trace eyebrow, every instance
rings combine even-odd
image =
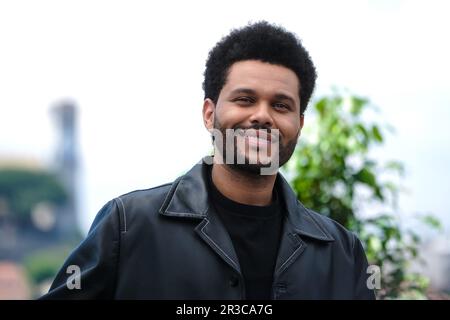
[[[234,95],[243,93],[245,94],[256,95],[256,91],[252,89],[248,88],[238,88],[232,91],[231,91],[230,95]],[[285,94],[281,93],[276,93],[278,94],[275,94],[274,98],[278,100],[287,100],[289,101],[295,105],[295,100],[291,97]]]
[[[291,97],[284,94],[276,94],[275,97],[276,99],[281,100],[287,100],[291,102],[294,106],[296,105],[295,100]]]
[[[238,88],[234,90],[229,94],[234,95],[242,93],[253,95],[256,95],[256,91],[252,89],[246,88]]]

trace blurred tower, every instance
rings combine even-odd
[[[56,104],[52,109],[57,127],[57,140],[54,168],[59,178],[68,194],[68,199],[67,204],[63,210],[59,214],[57,225],[58,231],[66,235],[78,232],[77,208],[78,192],[78,162],[77,139],[77,109],[76,104],[72,101],[63,101]]]

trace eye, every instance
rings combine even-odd
[[[290,109],[289,105],[282,103],[274,103],[273,106],[275,109],[284,110],[290,110]]]
[[[233,100],[233,102],[238,102],[238,104],[246,105],[254,103],[255,100],[253,98],[244,96],[245,97],[239,97]]]

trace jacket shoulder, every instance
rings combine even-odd
[[[327,233],[332,236],[333,239],[343,245],[347,250],[351,251],[355,248],[356,241],[360,241],[359,240],[356,234],[346,228],[338,222],[331,218],[316,212],[310,209],[303,207],[306,210],[304,211],[308,216],[308,217],[321,227]],[[299,205],[303,206],[302,204]]]
[[[153,187],[148,189],[136,190],[126,193],[117,197],[113,199],[117,204],[120,210],[134,209],[132,210],[147,209],[157,207],[158,211],[167,196],[172,186],[173,182],[172,182]]]
[[[146,189],[133,191],[119,196],[111,200],[116,203],[116,205],[121,221],[121,228],[122,232],[126,232],[134,226],[138,225],[145,219],[154,220],[156,217],[165,199],[168,195],[173,182]]]
[[[164,198],[167,194],[171,187],[173,182],[168,183],[164,184],[158,186],[146,189],[135,190],[119,196],[113,199],[120,202],[121,200],[125,204],[130,204],[130,202],[134,204],[138,203],[142,201],[145,203],[147,201],[154,201],[160,198]]]

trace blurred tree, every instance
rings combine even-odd
[[[27,221],[35,205],[41,202],[49,202],[55,204],[62,204],[67,200],[67,195],[62,186],[53,174],[43,171],[14,168],[2,168],[0,171],[0,197],[4,199],[8,204],[9,210],[15,218],[20,221]]]
[[[381,268],[381,289],[377,291],[377,298],[424,298],[428,280],[419,274],[408,272],[408,263],[417,256],[420,238],[417,232],[403,229],[399,222],[396,212],[398,195],[401,190],[399,183],[394,182],[394,178],[402,177],[404,172],[402,163],[395,161],[380,164],[371,157],[370,152],[375,146],[383,144],[386,131],[393,128],[364,120],[369,110],[375,115],[377,110],[366,99],[357,96],[335,93],[318,100],[313,106],[312,123],[309,119],[304,136],[285,170],[288,177],[301,202],[306,206],[337,221],[357,234],[365,247],[369,262]],[[361,217],[357,214],[365,204],[381,208],[381,212],[373,218],[367,219]],[[439,221],[429,216],[422,220],[427,223],[439,228]]]

